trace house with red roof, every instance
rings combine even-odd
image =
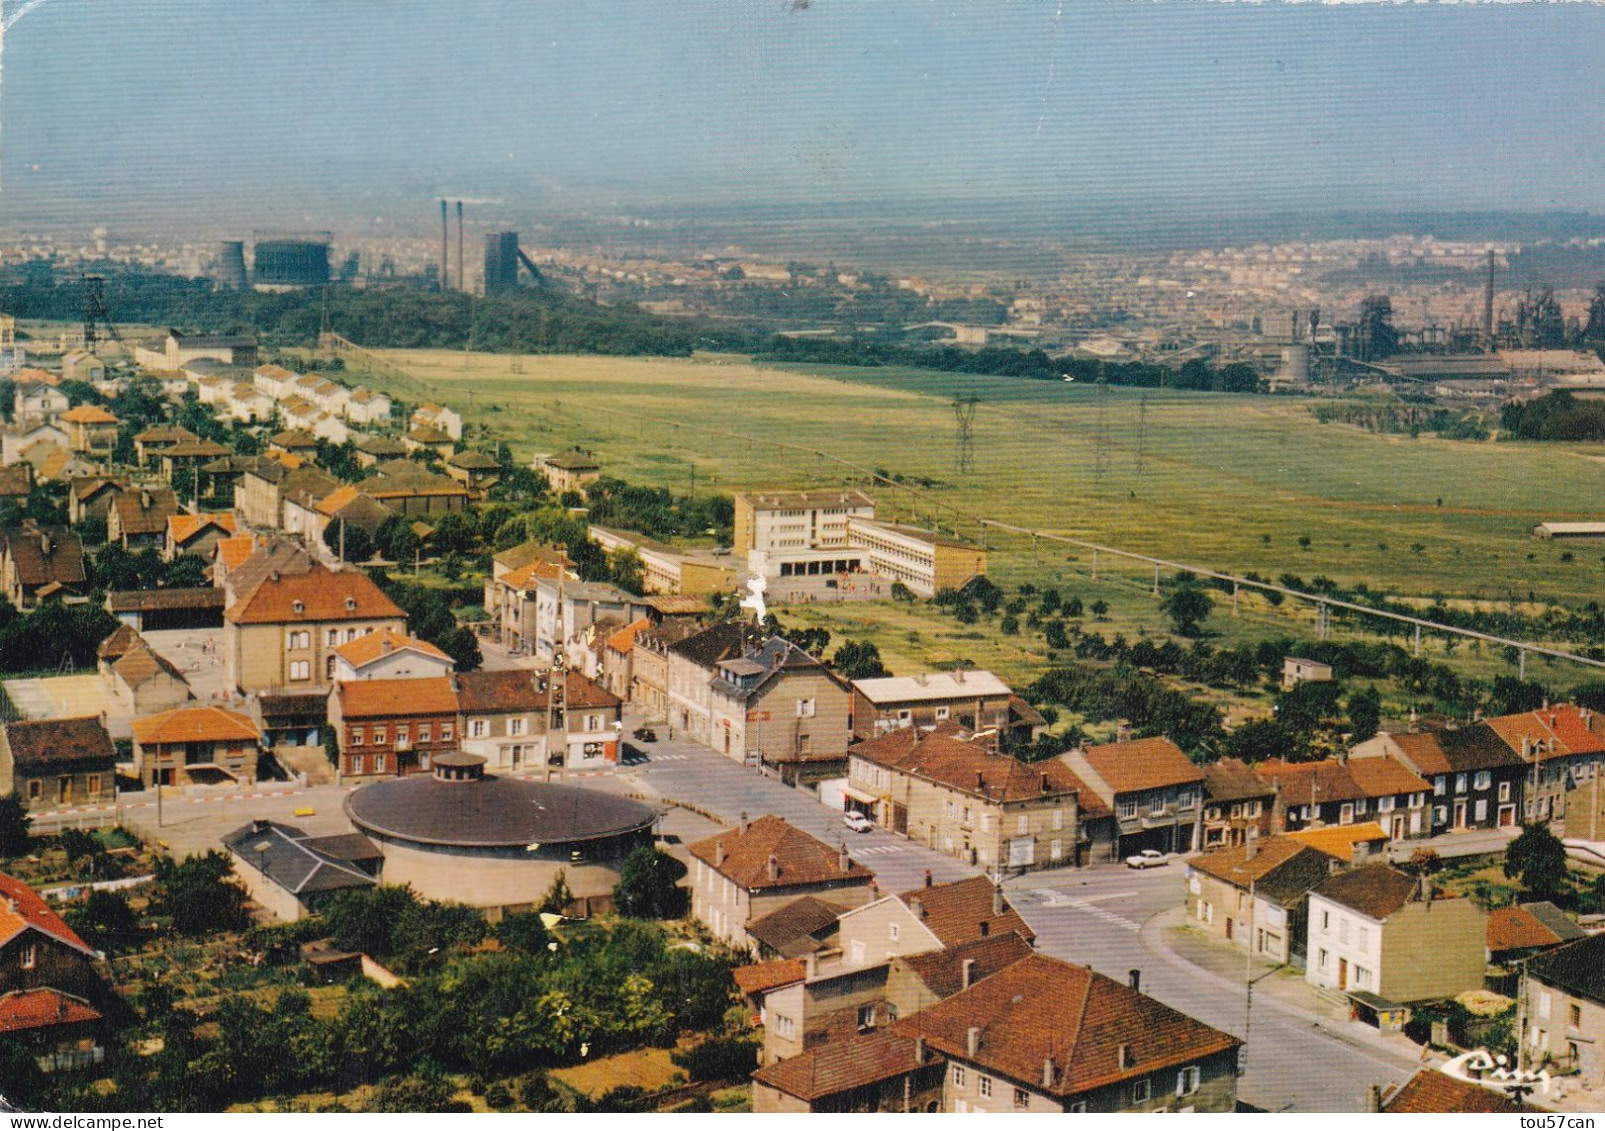
[[[1114,814],[1117,830],[1111,846],[1113,858],[1126,857],[1149,849],[1164,852],[1189,852],[1197,849],[1205,775],[1174,742],[1161,736],[1074,749],[1060,757]]]
[[[103,1003],[107,988],[96,965],[99,956],[30,886],[8,875],[0,874],[0,1039],[22,1042],[36,1053],[45,1069],[77,1067],[100,1060],[99,1036],[103,1017],[96,1003]]]
[[[157,786],[185,786],[193,784],[254,783],[262,745],[260,729],[245,714],[214,705],[194,703],[132,720],[135,772],[147,789]]]

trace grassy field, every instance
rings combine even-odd
[[[892,369],[801,370],[759,366],[728,358],[686,360],[551,356],[519,358],[440,351],[391,351],[383,354],[417,380],[377,381],[408,400],[441,398],[523,457],[576,444],[593,450],[623,478],[687,491],[694,473],[698,491],[774,486],[828,486],[856,481],[853,472],[827,459],[776,446],[787,443],[902,476],[935,480],[932,502],[882,487],[877,493],[885,511],[976,533],[955,514],[975,514],[1207,566],[1363,582],[1399,595],[1447,595],[1503,602],[1529,595],[1574,602],[1595,599],[1605,581],[1605,547],[1576,547],[1564,562],[1565,548],[1534,540],[1529,531],[1540,520],[1601,517],[1605,495],[1605,450],[1580,446],[1473,443],[1379,435],[1314,421],[1304,400],[1117,389]],[[976,470],[963,478],[955,472],[954,394],[980,396],[974,427]],[[1032,576],[1029,545],[1010,547],[991,533],[1000,578]],[[1057,556],[1066,566],[1087,569],[1080,552]]]

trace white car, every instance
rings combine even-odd
[[[851,810],[844,813],[844,824],[849,830],[859,833],[866,833],[872,830],[874,826],[873,822],[863,813],[855,810]]]
[[[1168,865],[1169,859],[1167,855],[1156,850],[1144,850],[1139,854],[1127,857],[1125,861],[1127,867],[1140,870],[1155,867]]]

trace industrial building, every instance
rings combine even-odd
[[[329,253],[332,236],[329,232],[302,234],[274,233],[259,233],[254,237],[252,285],[259,290],[284,290],[324,285],[330,281]]]
[[[488,232],[485,236],[484,263],[484,294],[489,295],[504,293],[516,288],[518,280],[518,233],[511,231]]]

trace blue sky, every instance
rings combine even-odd
[[[47,0],[6,35],[0,114],[0,222],[48,214],[167,216],[235,203],[315,210],[330,200],[379,207],[443,192],[567,203],[880,202],[1011,198],[1041,206],[1240,211],[1400,208],[1605,209],[1605,7],[1590,5],[1298,5],[1119,0],[930,3],[923,0],[816,0],[804,11],[773,0],[552,2],[529,0]]]

